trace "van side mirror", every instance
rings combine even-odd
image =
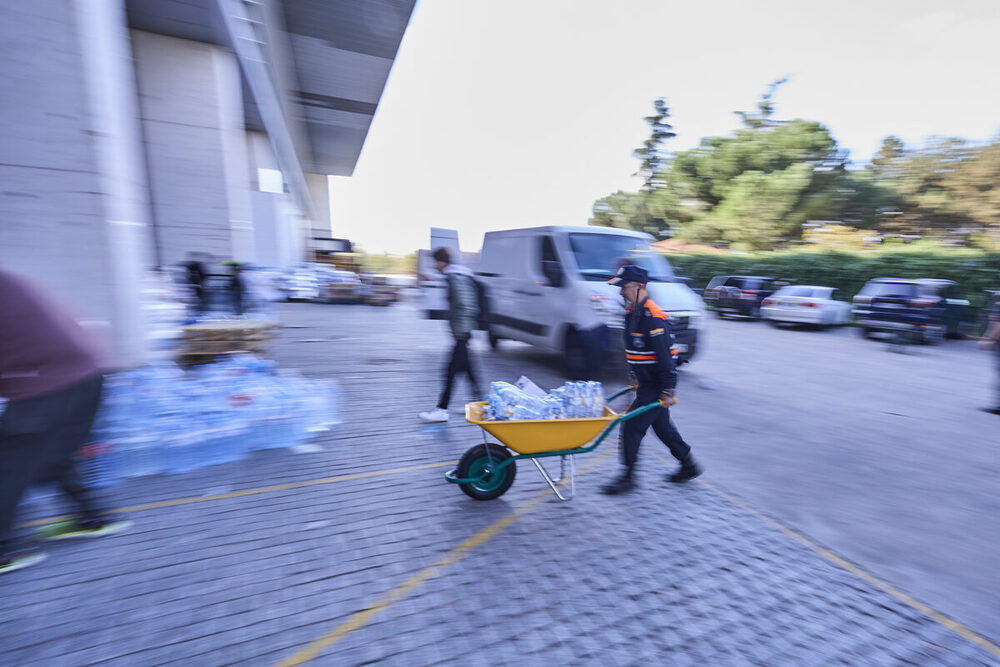
[[[543,260],[542,265],[543,273],[552,287],[561,287],[563,284],[563,272],[560,264],[558,261],[550,260]]]

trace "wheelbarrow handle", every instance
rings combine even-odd
[[[658,400],[657,400],[618,417],[613,423],[620,423],[628,420],[655,409],[663,407],[663,404]]]
[[[662,404],[657,400],[618,417],[610,421],[591,446],[585,451],[590,451],[598,446],[603,442],[616,426],[628,420],[655,409],[662,407]]]
[[[617,398],[631,391],[634,391],[633,387],[628,386],[624,388],[607,397],[606,397],[605,401],[608,402]]]

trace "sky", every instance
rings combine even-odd
[[[802,118],[823,123],[859,166],[869,159],[886,135],[895,134],[912,146],[935,134],[982,141],[998,135],[1000,121],[1000,0],[841,0],[835,4],[794,0],[725,1],[619,0],[420,0],[413,14],[353,176],[330,178],[334,236],[351,239],[367,251],[405,254],[428,246],[430,226],[457,229],[463,250],[478,251],[485,231],[547,224],[586,225],[594,200],[618,190],[637,190],[635,150],[649,134],[644,120],[657,96],[667,99],[677,137],[667,144],[668,151],[693,148],[703,137],[729,134],[740,125],[735,110],[752,110],[770,82],[788,76],[775,98],[776,119]]]

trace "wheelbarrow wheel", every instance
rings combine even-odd
[[[455,475],[460,478],[470,478],[477,477],[495,468],[504,461],[513,458],[507,449],[500,445],[494,444],[481,444],[469,449],[460,460]],[[516,462],[512,462],[498,472],[489,474],[478,482],[464,483],[459,485],[462,491],[471,498],[478,500],[491,500],[503,495],[513,483],[516,473]]]

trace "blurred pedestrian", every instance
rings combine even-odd
[[[996,399],[993,406],[984,408],[987,412],[1000,415],[1000,292],[997,292],[996,300],[988,316],[988,327],[983,339],[980,344],[982,348],[993,352],[995,360],[997,374],[997,392]]]
[[[701,475],[702,470],[693,459],[690,446],[683,440],[670,418],[669,408],[678,402],[675,395],[677,375],[671,352],[672,336],[667,316],[647,295],[648,271],[632,264],[620,268],[610,283],[619,287],[626,306],[626,314],[624,335],[626,356],[630,371],[631,384],[636,393],[630,412],[658,400],[661,406],[624,422],[621,428],[621,453],[624,470],[617,478],[602,488],[604,494],[614,495],[629,491],[635,487],[634,472],[640,443],[650,426],[680,464],[680,468],[668,477],[668,481],[681,483]]]
[[[242,316],[246,309],[248,293],[248,288],[244,273],[242,264],[235,262],[231,262],[231,273],[229,279],[228,292],[234,314]]]
[[[433,254],[436,269],[446,277],[448,295],[448,316],[450,328],[454,339],[454,345],[445,373],[445,385],[437,406],[434,410],[420,413],[420,418],[427,422],[445,422],[449,419],[448,409],[455,379],[458,374],[465,373],[468,377],[474,394],[478,399],[482,394],[471,362],[468,345],[472,332],[477,326],[479,313],[478,298],[478,291],[472,272],[466,267],[452,263],[449,251],[442,247],[435,250]]]
[[[77,450],[86,442],[100,403],[103,380],[96,352],[82,328],[67,314],[22,278],[0,269],[0,396],[8,401],[0,417],[0,573],[16,570],[40,561],[45,556],[35,548],[16,552],[12,545],[13,522],[17,505],[28,487],[35,482],[55,482],[72,503],[75,515],[73,519],[47,526],[40,531],[42,539],[60,539],[111,534],[127,528],[131,523],[104,516],[91,492],[81,481],[75,458]]]
[[[208,308],[207,273],[205,265],[195,253],[188,253],[188,259],[184,264],[187,284],[193,293],[195,298],[195,310],[199,313],[207,312]]]

